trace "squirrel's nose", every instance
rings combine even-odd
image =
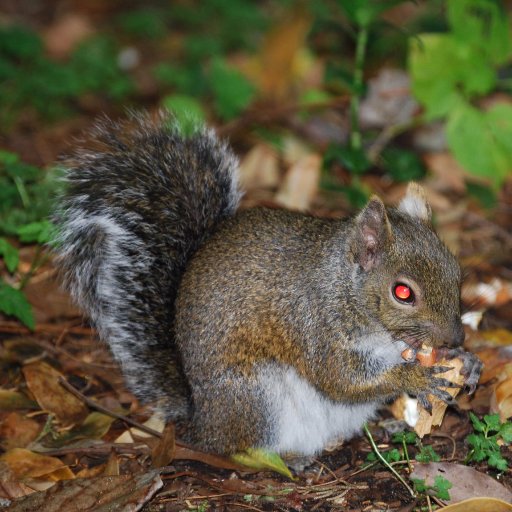
[[[464,341],[465,337],[465,332],[462,323],[458,317],[455,321],[451,330],[451,335],[448,339],[448,345],[453,347],[457,347],[462,345]]]

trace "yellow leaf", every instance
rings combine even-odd
[[[289,478],[293,480],[295,479],[289,469],[281,458],[277,453],[268,451],[263,449],[249,449],[246,451],[232,456],[233,460],[238,463],[257,470],[269,469]]]

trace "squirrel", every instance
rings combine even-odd
[[[460,301],[461,271],[458,262],[432,229],[431,210],[422,187],[412,182],[397,208],[386,207],[375,194],[361,211],[348,219],[325,219],[285,210],[256,208],[239,211],[238,159],[211,129],[201,128],[186,138],[166,114],[155,120],[144,114],[134,114],[129,121],[114,122],[105,118],[97,124],[88,143],[83,143],[65,163],[67,188],[54,219],[58,228],[56,260],[67,289],[89,318],[119,363],[128,386],[142,400],[155,403],[168,420],[188,420],[187,440],[206,451],[229,455],[253,448],[310,457],[338,440],[355,436],[383,403],[403,392],[414,394],[428,410],[430,394],[450,404],[452,398],[442,387],[456,386],[440,376],[448,367],[425,367],[400,355],[406,349],[418,350],[421,344],[442,348],[449,357],[463,357],[466,385],[474,392],[482,366],[478,358],[460,348],[464,339]]]

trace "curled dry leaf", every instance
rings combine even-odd
[[[428,398],[432,406],[432,415],[418,404],[419,416],[418,421],[414,427],[414,429],[420,438],[431,432],[433,426],[439,426],[442,422],[445,412],[447,408],[447,404],[430,394]],[[445,366],[453,368],[439,376],[462,386],[465,380],[461,372],[464,362],[458,358],[448,360],[442,359],[436,363],[436,366]],[[441,388],[448,392],[454,398],[461,390],[457,388]]]
[[[13,502],[8,511],[13,512],[32,512],[38,510],[48,512],[76,512],[81,511],[112,512],[139,511],[163,485],[162,481],[157,471],[153,470],[143,474],[102,477],[60,482],[51,488],[43,492],[37,492]]]
[[[51,412],[65,425],[69,425],[82,422],[87,415],[87,409],[86,405],[59,384],[59,377],[64,377],[61,373],[46,363],[40,361],[23,366],[23,371],[28,387],[35,398],[41,409]]]

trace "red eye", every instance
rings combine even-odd
[[[398,283],[394,285],[393,294],[394,298],[400,302],[411,304],[414,300],[414,293],[410,287],[402,283]]]

